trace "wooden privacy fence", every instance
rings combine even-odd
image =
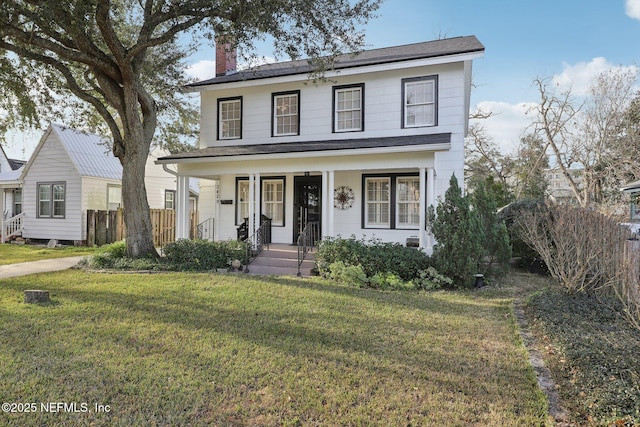
[[[107,211],[101,210],[87,210],[87,232],[86,239],[87,245],[91,246],[95,245],[100,246],[106,244],[113,243],[124,239],[126,235],[122,209]],[[154,243],[158,247],[162,247],[169,243],[175,241],[175,210],[169,209],[151,209],[150,211]],[[198,217],[196,212],[191,212],[190,217],[190,239],[197,236]]]

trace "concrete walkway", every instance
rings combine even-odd
[[[26,275],[66,270],[78,264],[85,256],[73,256],[75,257],[70,257],[50,259],[6,265],[0,266],[0,279]]]

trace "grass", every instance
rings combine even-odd
[[[545,361],[552,371],[565,407],[569,410],[572,422],[578,425],[640,425],[640,334],[620,315],[622,308],[610,299],[600,299],[584,294],[571,295],[556,286],[552,286],[533,295],[526,306],[527,313],[543,345]]]
[[[26,245],[0,244],[0,265],[4,265],[32,261],[55,258],[88,255],[95,253],[95,248],[83,247],[79,247],[67,246],[59,248],[47,248],[46,246],[34,245]]]
[[[242,426],[373,425],[396,426],[543,425],[547,423],[546,400],[538,388],[519,337],[510,299],[498,294],[475,292],[384,292],[340,286],[327,281],[202,274],[108,274],[71,271],[0,281],[0,402],[86,402],[90,412],[68,413],[0,414],[0,425],[201,425]],[[22,302],[22,291],[35,285],[51,292],[52,304],[27,305]],[[109,413],[94,413],[95,404],[109,405]]]

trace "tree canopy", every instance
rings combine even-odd
[[[320,70],[330,68],[333,58],[342,53],[357,51],[364,45],[363,27],[377,9],[381,0],[195,0],[178,2],[171,0],[18,0],[4,2],[0,14],[0,87],[5,126],[70,116],[84,128],[109,130],[113,151],[123,164],[123,201],[127,234],[127,251],[130,256],[155,255],[144,181],[144,169],[150,146],[160,123],[167,123],[166,131],[184,131],[188,108],[177,96],[186,80],[184,74],[185,59],[203,41],[212,42],[215,36],[222,35],[235,46],[243,46],[249,57],[257,41],[272,37],[275,55],[285,55],[292,59],[311,58]]]

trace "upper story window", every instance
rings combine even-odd
[[[272,114],[272,136],[278,136],[299,135],[300,116],[299,111],[299,105],[300,91],[293,91],[295,92],[273,93]]]
[[[60,183],[38,183],[37,186],[38,198],[37,213],[37,217],[42,218],[65,218],[65,203],[66,184],[62,182]]]
[[[341,86],[333,87],[334,114],[333,117],[333,132],[364,131],[364,84],[357,84],[359,85]]]
[[[437,126],[437,76],[424,77],[402,79],[402,88],[403,106],[402,111],[403,121],[402,128],[433,126]]]
[[[240,139],[242,136],[242,97],[233,98],[219,99],[218,102],[218,139]]]

